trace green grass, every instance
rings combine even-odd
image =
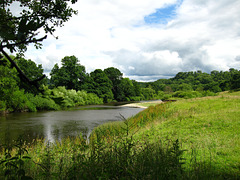
[[[23,144],[10,148],[6,145],[1,148],[0,159],[0,179],[13,177],[17,179],[24,177],[18,172],[23,172],[34,179],[240,179],[240,173],[240,92],[223,93],[218,96],[183,100],[151,106],[130,119],[117,122],[105,124],[94,129],[91,135],[89,142],[80,136],[74,139],[68,138],[54,144],[48,145],[42,140],[38,140],[31,144]]]
[[[154,142],[155,137],[160,137],[163,139],[179,139],[182,145],[182,149],[187,149],[184,156],[187,160],[186,169],[192,169],[191,162],[193,157],[193,153],[198,162],[207,165],[211,165],[211,169],[216,170],[219,174],[225,175],[229,174],[233,175],[240,176],[240,92],[231,94],[227,93],[223,94],[217,97],[209,97],[196,99],[184,100],[179,101],[169,104],[165,114],[168,116],[164,118],[163,117],[157,118],[153,123],[148,125],[148,128],[144,128],[139,132],[139,136],[147,136]]]
[[[189,172],[189,176],[221,178],[240,178],[240,92],[236,92],[234,93],[223,93],[218,96],[183,100],[179,100],[172,103],[161,104],[150,107],[129,120],[135,127],[133,131],[137,131],[133,138],[137,141],[145,139],[154,144],[160,139],[166,144],[177,139],[178,139],[181,144],[181,149],[186,150],[183,156],[186,159],[184,167],[187,172]],[[121,131],[123,123],[112,124],[106,124],[97,128],[98,129],[105,133],[105,137],[111,137],[117,135]]]

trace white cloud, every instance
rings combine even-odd
[[[236,56],[235,59],[236,61],[240,61],[240,55],[238,56]]]
[[[79,10],[78,16],[75,16],[54,34],[59,37],[59,41],[50,36],[44,42],[43,50],[36,50],[31,46],[25,56],[41,64],[48,71],[65,56],[74,55],[79,58],[81,64],[84,65],[89,72],[99,68],[103,69],[112,66],[120,69],[126,76],[134,78],[137,80],[155,80],[159,77],[168,77],[175,74],[180,71],[189,71],[201,69],[202,71],[221,70],[227,70],[232,67],[239,69],[240,29],[240,15],[239,11],[240,5],[240,1],[232,0],[221,0],[217,1],[213,0],[206,1],[202,0],[165,0],[161,1],[153,0],[120,0],[122,1],[114,0],[80,0],[77,4],[72,7]],[[178,5],[173,19],[170,19],[167,24],[149,24],[144,21],[144,17],[156,12],[157,9],[163,8],[174,4]]]

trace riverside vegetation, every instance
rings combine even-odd
[[[220,92],[240,88],[240,71],[235,69],[229,69],[229,71],[213,71],[209,74],[200,71],[194,72],[179,72],[175,77],[168,79],[160,79],[154,82],[141,83],[128,78],[124,78],[122,73],[116,68],[110,67],[103,70],[97,69],[89,74],[85,72],[85,67],[79,63],[79,60],[74,56],[66,56],[61,61],[61,68],[56,63],[50,72],[51,79],[43,78],[43,70],[42,65],[36,65],[33,61],[18,57],[11,56],[15,61],[19,68],[32,83],[37,79],[41,79],[33,86],[23,81],[16,69],[12,67],[11,63],[4,57],[0,55],[0,112],[32,111],[43,110],[57,110],[70,107],[93,104],[101,104],[109,102],[134,101],[158,99],[165,100],[175,98],[191,98],[215,95]],[[38,86],[41,93],[34,87]]]
[[[21,138],[13,145],[6,143],[1,145],[0,179],[87,179],[240,179],[240,155],[239,151],[240,147],[240,92],[224,92],[217,96],[189,99],[184,99],[174,102],[164,103],[149,107],[135,116],[126,120],[121,121],[102,125],[94,129],[88,141],[80,135],[75,138],[67,138],[53,144],[48,143],[41,139],[37,139],[28,145]]]

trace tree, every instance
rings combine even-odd
[[[46,76],[44,76],[39,79],[32,81],[25,75],[17,65],[6,52],[4,49],[6,48],[11,52],[17,52],[24,53],[27,49],[27,45],[32,43],[38,48],[42,47],[41,41],[47,38],[47,34],[53,34],[57,27],[63,26],[63,23],[69,20],[69,19],[73,14],[77,14],[77,11],[73,10],[69,5],[69,1],[73,4],[77,2],[77,0],[1,0],[0,3],[0,50],[7,59],[11,62],[12,66],[16,68],[19,74],[19,77],[24,81],[38,88],[37,82]],[[20,13],[13,12],[17,9],[11,8],[12,4],[19,6]],[[40,30],[43,30],[44,34],[40,36]]]
[[[193,90],[191,85],[184,83],[183,83],[179,85],[177,89],[179,91],[192,91]]]
[[[135,96],[141,96],[141,90],[140,86],[138,82],[134,80],[132,80],[132,83],[134,88]]]
[[[150,100],[154,99],[155,95],[155,91],[153,89],[149,88],[142,88],[142,95],[143,95],[145,100]]]
[[[18,90],[17,80],[17,72],[13,69],[10,68],[9,65],[0,65],[0,100],[4,100],[5,101],[9,100],[12,95],[14,91]]]
[[[236,89],[240,88],[240,71],[238,71],[234,73],[232,78],[231,81],[231,89]]]
[[[123,74],[118,69],[113,67],[108,67],[110,68],[104,69],[104,72],[108,77],[111,81],[113,86],[112,87],[112,91],[114,95],[114,99],[117,99],[115,100],[119,99],[117,98],[121,90],[120,88],[120,84],[123,78],[123,76],[122,78]]]
[[[63,23],[69,20],[69,19],[73,14],[77,14],[77,11],[73,10],[69,5],[69,0],[13,0],[2,0],[0,3],[0,36],[1,38],[0,49],[6,48],[13,52],[19,50],[24,52],[27,48],[27,44],[34,43],[38,47],[41,45],[40,42],[47,38],[47,34],[53,34],[57,27],[63,26]],[[18,10],[22,9],[20,13],[14,13],[15,9],[9,8],[14,4],[19,6]],[[45,31],[45,35],[41,37],[38,36],[41,28]],[[77,2],[77,0],[71,0],[72,5]]]
[[[134,87],[132,81],[128,78],[123,78],[120,85],[120,93],[118,95],[117,100],[120,101],[130,101],[132,98],[133,97],[137,96],[136,95],[134,89]]]
[[[32,81],[34,81],[36,79],[40,79],[43,75],[43,70],[42,65],[36,65],[36,63],[29,59],[30,60],[27,60],[23,58],[20,58],[16,60],[16,62],[19,67],[24,74]],[[19,88],[22,89],[22,88],[26,90],[25,91],[37,94],[36,90],[29,87],[29,84],[23,81],[19,81]],[[39,86],[44,85],[46,85],[47,81],[46,79],[43,79],[38,82],[38,84]]]
[[[65,56],[61,61],[62,65],[60,69],[58,65],[59,64],[55,64],[50,74],[51,76],[50,82],[56,87],[59,86],[64,86],[67,88],[65,89],[70,89],[81,90],[81,86],[83,85],[86,78],[86,74],[85,67],[80,64],[78,59],[74,56]]]
[[[11,68],[8,62],[5,63],[7,64],[1,65],[0,66],[0,111],[3,110],[5,110],[14,111],[23,109],[25,106],[27,101],[27,97],[24,94],[23,90],[19,90],[17,79],[18,79],[16,70]]]
[[[164,91],[164,92],[169,94],[173,92],[172,88],[170,87],[172,86],[165,86]]]
[[[113,86],[111,81],[105,73],[100,69],[96,69],[96,70],[90,73],[90,75],[93,81],[94,89],[93,88],[92,93],[94,93],[98,95],[98,97],[102,98],[104,102],[109,102],[113,100],[112,86]]]

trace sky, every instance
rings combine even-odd
[[[25,57],[32,60],[38,64],[42,64],[45,73],[48,75],[55,63],[61,64],[61,59],[67,56],[76,56],[89,74],[96,69],[104,69],[110,67],[118,68],[126,77],[139,81],[154,81],[158,79],[169,78],[174,76],[179,72],[197,71],[198,70],[209,73],[214,70],[223,71],[227,71],[231,68],[240,69],[240,0],[77,0],[79,1],[71,7],[78,10],[78,15],[72,17],[65,25],[57,30],[54,35],[60,37],[56,40],[51,34],[43,43],[43,48],[36,50],[33,46],[29,46],[28,50],[25,54]]]

